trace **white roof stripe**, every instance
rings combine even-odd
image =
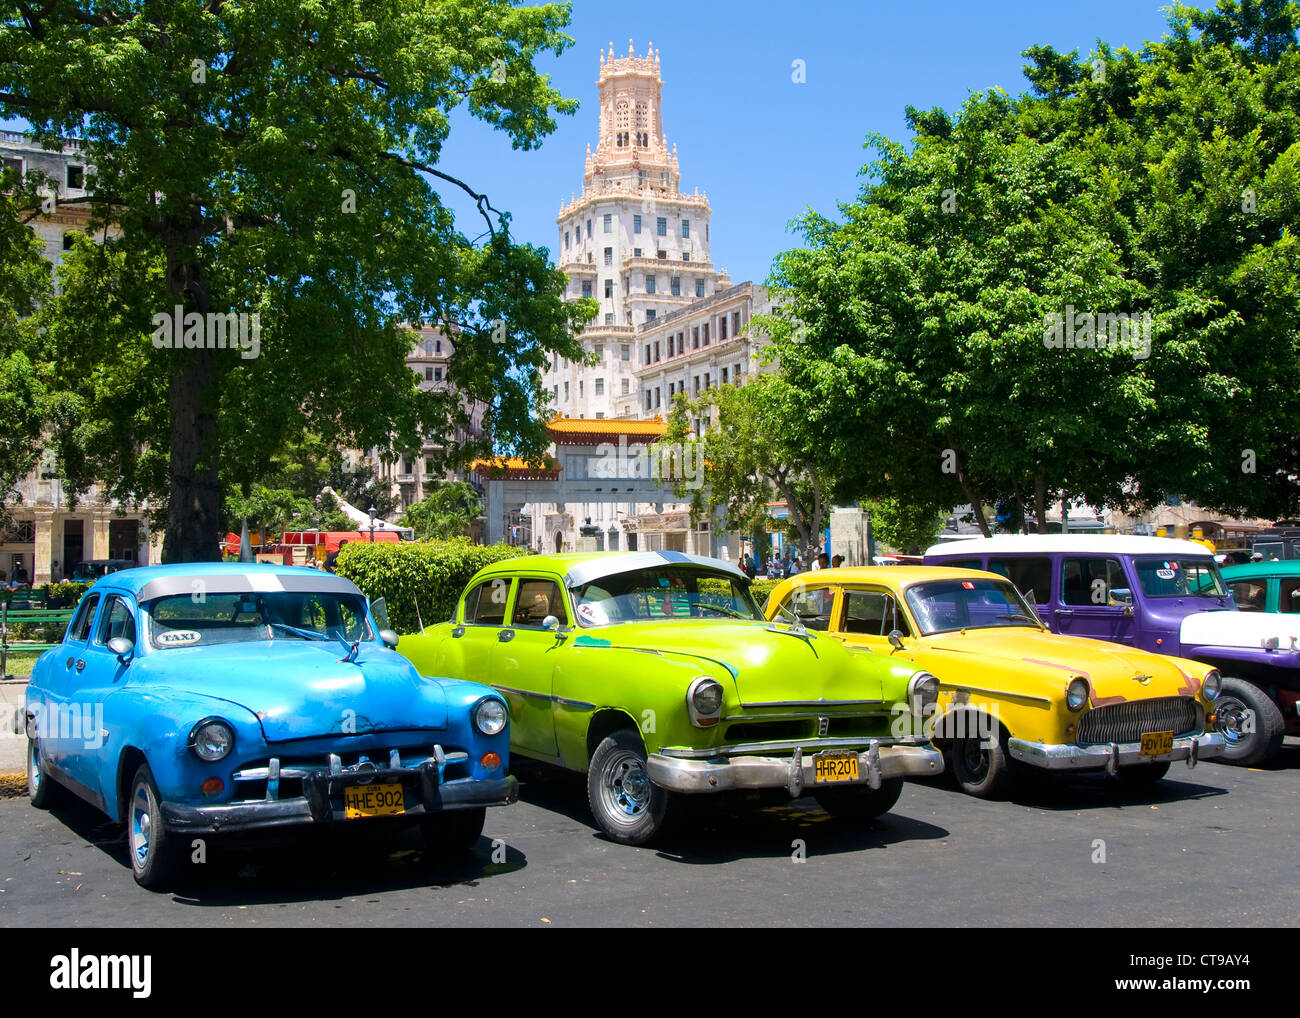
[[[940,556],[947,558],[989,554],[1039,552],[1045,554],[1055,553],[1189,556],[1210,557],[1213,553],[1204,545],[1188,540],[1130,535],[1075,535],[1043,534],[1039,535],[1007,535],[946,542],[932,546],[925,551],[925,557]]]

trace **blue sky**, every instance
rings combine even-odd
[[[495,206],[512,213],[515,236],[555,251],[555,216],[561,202],[581,187],[585,147],[596,139],[598,58],[612,40],[617,55],[626,55],[629,37],[641,56],[650,42],[661,52],[665,133],[678,148],[683,189],[707,192],[713,212],[711,234],[714,263],[728,269],[734,281],[765,279],[776,254],[797,243],[787,224],[809,206],[827,214],[857,194],[865,135],[875,132],[906,142],[903,107],[958,109],[970,91],[996,86],[1015,94],[1024,90],[1021,50],[1038,43],[1088,55],[1098,39],[1134,49],[1165,34],[1167,22],[1159,0],[992,0],[988,2],[743,2],[739,0],[646,3],[576,0],[569,31],[576,44],[558,58],[546,54],[539,62],[564,95],[580,99],[583,106],[534,152],[513,151],[506,136],[466,117],[457,120],[439,167],[489,194]],[[472,236],[481,230],[471,206],[449,191],[444,196],[458,210],[461,227]],[[792,82],[792,63],[800,59],[806,67],[806,83]]]

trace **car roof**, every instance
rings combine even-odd
[[[733,563],[719,559],[673,551],[621,551],[613,552],[560,553],[555,554],[523,556],[500,560],[483,568],[478,575],[502,573],[513,575],[521,572],[544,571],[561,575],[568,586],[580,585],[601,577],[629,571],[661,567],[667,565],[693,565],[726,572],[748,583],[748,577]]]
[[[312,568],[287,566],[267,563],[229,563],[199,562],[140,567],[118,571],[102,577],[93,584],[90,590],[115,588],[126,590],[138,600],[145,601],[158,597],[193,593],[193,580],[204,580],[204,593],[239,593],[280,591],[360,593],[351,580]]]
[[[1300,560],[1282,560],[1245,563],[1222,567],[1220,571],[1225,580],[1264,578],[1272,576],[1300,576]]]
[[[798,586],[814,588],[824,584],[848,585],[857,583],[882,585],[899,588],[923,581],[951,579],[967,579],[974,576],[1008,582],[1006,577],[998,573],[988,571],[935,565],[901,565],[897,566],[860,566],[823,569],[801,573],[784,580],[774,589],[783,591]]]
[[[926,556],[977,555],[996,553],[1052,553],[1201,556],[1210,556],[1214,554],[1205,545],[1189,540],[1131,535],[1077,535],[1039,534],[1035,535],[1000,535],[988,538],[965,539],[936,544],[926,550]]]

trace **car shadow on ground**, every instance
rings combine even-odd
[[[368,824],[367,830],[334,828],[300,829],[255,835],[183,836],[187,852],[167,890],[178,903],[207,907],[286,904],[356,898],[371,894],[417,888],[445,889],[476,886],[483,880],[521,870],[528,864],[523,852],[482,836],[468,853],[456,859],[441,859],[426,852],[419,831],[410,825]],[[132,879],[125,829],[88,806],[69,806],[53,810],[50,815],[120,865],[127,879]]]
[[[1093,809],[1111,809],[1135,806],[1155,806],[1176,802],[1212,798],[1230,794],[1227,789],[1198,783],[1193,775],[1206,764],[1189,771],[1183,763],[1176,763],[1165,778],[1151,784],[1129,784],[1101,773],[1025,772],[1019,774],[1006,800],[1014,804],[1043,810],[1074,812]],[[920,783],[959,796],[965,796],[950,773],[916,780]],[[976,797],[966,796],[976,802]]]
[[[895,809],[879,818],[855,822],[831,816],[810,797],[776,802],[707,795],[675,797],[673,804],[676,814],[670,827],[653,846],[662,859],[694,865],[714,865],[742,858],[789,857],[800,851],[822,855],[852,852],[910,841],[948,838],[948,830],[907,816],[907,788]],[[589,812],[585,775],[528,762],[511,766],[521,783],[521,800],[564,816],[588,829],[594,839],[608,840]]]

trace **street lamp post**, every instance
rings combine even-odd
[[[370,542],[373,544],[374,540],[374,533],[376,526],[376,509],[373,505],[368,509],[369,519]]]

